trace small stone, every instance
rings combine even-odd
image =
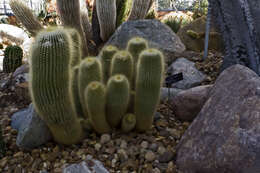
[[[128,158],[128,156],[125,150],[123,149],[119,149],[117,153],[118,153],[120,161],[123,162],[127,160]]]
[[[158,168],[154,168],[152,172],[155,173],[161,173],[161,172]]]
[[[101,136],[100,143],[103,144],[104,144],[110,141],[111,140],[111,136],[108,134],[104,134]]]
[[[163,146],[160,146],[157,151],[160,155],[164,154],[166,150]]]
[[[147,141],[143,141],[141,144],[141,147],[144,149],[148,148],[148,144],[149,145]]]
[[[14,154],[14,157],[22,157],[23,156],[23,152],[16,152],[18,153]]]
[[[172,129],[170,132],[172,136],[176,139],[180,139],[181,135],[179,131],[175,129]]]
[[[150,162],[154,161],[156,157],[154,153],[152,151],[148,151],[145,155],[145,159],[149,162]]]
[[[171,161],[172,159],[173,161],[174,155],[171,151],[167,151],[165,152],[159,156],[159,159],[158,159],[160,163],[167,163]]]
[[[115,167],[116,165],[117,160],[115,159],[112,160],[112,165],[110,166]]]
[[[96,143],[95,146],[94,146],[96,151],[99,151],[101,148],[102,147],[100,143]]]
[[[127,142],[124,140],[122,140],[120,146],[120,148],[126,149],[127,147]]]
[[[155,143],[154,143],[150,145],[150,149],[155,152],[156,150],[157,152],[158,147],[159,146]]]

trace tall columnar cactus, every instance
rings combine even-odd
[[[79,0],[57,0],[57,8],[60,15],[61,20],[64,26],[69,27],[76,29],[79,33],[81,37],[82,41],[82,48],[83,56],[89,55],[88,54],[87,43],[86,39],[85,34],[83,31],[82,22],[80,14],[80,5]]]
[[[105,84],[106,84],[110,76],[110,72],[111,68],[110,69],[112,59],[115,54],[116,54],[118,50],[115,46],[110,45],[105,47],[104,47],[101,51],[100,57],[102,65],[103,71],[103,79]]]
[[[72,52],[72,56],[71,63],[70,61],[72,67],[73,67],[80,64],[80,62],[82,58],[82,50],[81,52],[82,44],[81,39],[79,33],[78,34],[77,30],[73,29],[67,29],[67,31],[72,39],[71,42],[72,40],[72,47],[73,45]]]
[[[79,83],[78,79],[79,71],[79,66],[75,66],[74,68],[73,66],[71,80],[70,84],[71,86],[70,85],[71,90],[70,90],[72,97],[72,103],[74,104],[75,110],[77,114],[78,117],[85,118],[84,115],[82,106],[80,101],[79,88]]]
[[[150,1],[152,0],[133,0],[133,2],[131,12],[128,19],[131,20],[133,20],[144,19],[150,7]]]
[[[133,75],[133,59],[130,53],[126,51],[118,51],[114,56],[112,60],[111,69],[111,76],[118,74],[121,74],[126,76],[130,83],[131,83]]]
[[[42,25],[40,23],[37,19],[33,14],[31,10],[20,0],[10,0],[9,4],[12,10],[15,15],[21,22],[30,33],[34,36],[42,29],[43,29]]]
[[[107,85],[106,100],[106,111],[107,115],[106,117],[108,122],[111,127],[117,127],[119,126],[123,116],[124,116],[127,110],[129,102],[130,96],[130,88],[129,83],[127,79],[124,75],[113,75],[109,80]]]
[[[16,69],[17,68],[22,65],[23,51],[20,46],[13,46],[11,45],[7,47],[4,52],[3,67],[3,72],[8,73],[14,72]]]
[[[81,15],[80,13],[81,17],[83,30],[84,31],[87,42],[88,41],[92,40],[92,35],[93,35],[92,31],[92,27],[89,19],[88,12],[87,8],[83,11],[81,11]]]
[[[103,41],[107,41],[112,34],[114,33],[116,26],[116,0],[96,0],[96,8],[99,22],[100,28],[100,34],[101,38]]]
[[[84,94],[83,94],[86,88],[90,83],[94,81],[98,81],[100,82],[103,80],[102,75],[102,69],[100,61],[96,58],[94,57],[90,57],[85,59],[81,62],[79,69],[78,81],[80,101],[82,105],[85,117],[88,117],[88,113],[87,108],[85,101]]]
[[[127,49],[131,54],[133,58],[134,63],[133,78],[134,79],[136,78],[136,70],[137,64],[139,57],[140,53],[144,50],[148,48],[148,44],[146,40],[140,37],[135,37],[130,40],[129,41],[127,47]],[[135,79],[134,81],[133,79],[133,88],[135,84]]]
[[[130,13],[132,5],[133,0],[118,0],[116,1],[117,7],[117,19],[116,23],[117,27],[121,25],[125,20],[126,22],[126,20]]]
[[[136,85],[135,106],[135,114],[137,119],[136,126],[137,131],[146,131],[150,129],[152,125],[153,121],[154,113],[155,115],[156,108],[159,102],[161,83],[162,85],[162,77],[164,73],[164,58],[161,52],[155,49],[146,49],[140,54],[140,58],[137,65]]]
[[[87,106],[88,110],[88,113],[89,117],[94,129],[99,133],[101,134],[104,133],[108,133],[112,130],[111,129],[106,119],[106,95],[105,86],[100,82],[94,81],[96,82],[91,82],[87,87],[84,93]]]
[[[46,122],[52,133],[55,140],[60,143],[70,145],[79,142],[83,136],[81,124],[77,117],[72,101],[72,97],[70,85],[72,74],[71,68],[72,42],[70,37],[66,30],[59,29],[52,31],[44,31],[38,34],[33,45],[32,44],[30,59],[30,91],[33,103],[40,117]]]

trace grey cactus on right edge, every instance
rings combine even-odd
[[[72,43],[70,35],[64,29],[54,29],[50,31],[44,31],[38,34],[35,41],[32,45],[30,57],[30,79],[29,86],[33,104],[37,112],[46,123],[50,129],[55,140],[59,143],[68,145],[77,143],[81,141],[83,136],[83,131],[79,120],[76,114],[74,106],[72,102],[71,85],[70,85],[72,73],[70,64],[72,52]]]
[[[116,5],[116,0],[96,0],[96,8],[99,22],[100,28],[100,34],[101,38],[103,41],[107,41],[112,34],[114,33],[116,26]]]
[[[10,0],[9,4],[12,10],[15,15],[21,22],[30,33],[34,36],[41,30],[43,29],[43,27],[37,19],[32,12],[22,1],[18,0]]]
[[[143,132],[148,130],[152,127],[153,119],[157,106],[159,102],[160,94],[160,88],[161,88],[164,71],[164,58],[161,52],[155,49],[145,49],[140,55],[137,66],[136,83],[135,107],[136,123],[136,130]]]

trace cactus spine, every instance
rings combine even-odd
[[[99,22],[100,28],[100,34],[101,38],[103,41],[107,41],[112,34],[114,33],[116,26],[116,0],[96,0],[96,8]]]
[[[86,39],[85,34],[83,31],[82,22],[80,14],[80,5],[79,0],[57,0],[57,8],[59,12],[61,20],[64,26],[70,27],[76,29],[79,33],[81,37],[82,41],[82,47],[81,47],[83,54],[83,56],[87,56],[88,54],[87,43]]]
[[[118,51],[114,56],[112,60],[111,69],[111,76],[118,74],[121,74],[126,76],[130,83],[131,83],[133,75],[133,59],[130,53],[126,51]]]
[[[93,82],[91,82],[86,89],[84,94],[88,110],[88,114],[90,118],[91,124],[92,122],[93,127],[99,134],[108,133],[112,130],[111,129],[109,125],[106,120],[106,114],[105,110],[106,102],[106,94],[105,87],[102,83],[95,81]]]
[[[137,65],[136,85],[135,108],[135,114],[137,119],[136,126],[137,131],[146,131],[150,129],[152,125],[153,121],[154,114],[157,106],[159,102],[161,84],[162,82],[162,78],[164,71],[164,67],[163,56],[159,50],[153,49],[146,49],[140,54],[140,58]]]
[[[118,50],[115,46],[109,45],[102,49],[101,54],[100,56],[103,70],[103,75],[104,83],[106,84],[109,78],[110,74],[111,68],[110,69],[112,59],[114,55],[115,55]]]
[[[86,88],[90,83],[94,81],[98,81],[101,82],[102,80],[102,72],[101,65],[100,61],[96,58],[92,57],[91,59],[91,57],[84,59],[81,63],[79,68],[79,72],[78,81],[80,101],[83,108],[83,111],[86,118],[88,115],[87,107],[85,101],[84,94],[83,94]]]
[[[118,127],[122,119],[126,112],[128,107],[130,94],[130,90],[129,83],[127,79],[124,75],[115,75],[109,79],[107,86],[106,99],[106,109],[107,117],[106,117],[108,122],[111,127]]]
[[[70,62],[71,60],[71,56],[72,42],[70,37],[66,30],[58,29],[50,32],[43,32],[37,35],[35,42],[32,46],[30,60],[30,90],[34,106],[41,117],[47,124],[51,131],[55,140],[59,143],[66,144],[73,144],[78,142],[83,138],[82,128],[76,114],[72,101],[72,95],[70,94],[71,70]]]
[[[17,68],[22,65],[23,51],[20,46],[13,46],[11,45],[7,47],[4,52],[3,67],[3,72],[8,73],[14,72],[16,69]]]
[[[135,128],[136,122],[136,116],[133,114],[126,114],[123,118],[121,123],[121,127],[122,131],[126,133],[129,132]]]
[[[144,19],[150,7],[150,0],[133,0],[133,2],[131,12],[129,16],[128,20],[133,20]]]
[[[34,36],[42,29],[44,28],[42,26],[33,14],[31,10],[21,1],[15,0],[10,0],[9,4],[12,10],[15,15],[21,22],[30,33]]]

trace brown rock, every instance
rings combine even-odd
[[[210,97],[199,114],[183,136],[178,146],[177,155],[177,165],[183,173],[195,173],[199,172],[208,173],[218,173],[222,172],[235,173],[260,173],[260,167],[259,165],[260,161],[260,79],[258,75],[246,67],[239,65],[235,65],[225,70],[218,78],[214,86],[209,94]]]
[[[200,86],[189,89],[181,92],[176,96],[172,99],[171,106],[172,104],[174,114],[180,119],[184,121],[192,121],[197,115],[200,111],[207,100],[208,98],[208,94],[212,87],[212,85],[206,85],[204,86]]]

